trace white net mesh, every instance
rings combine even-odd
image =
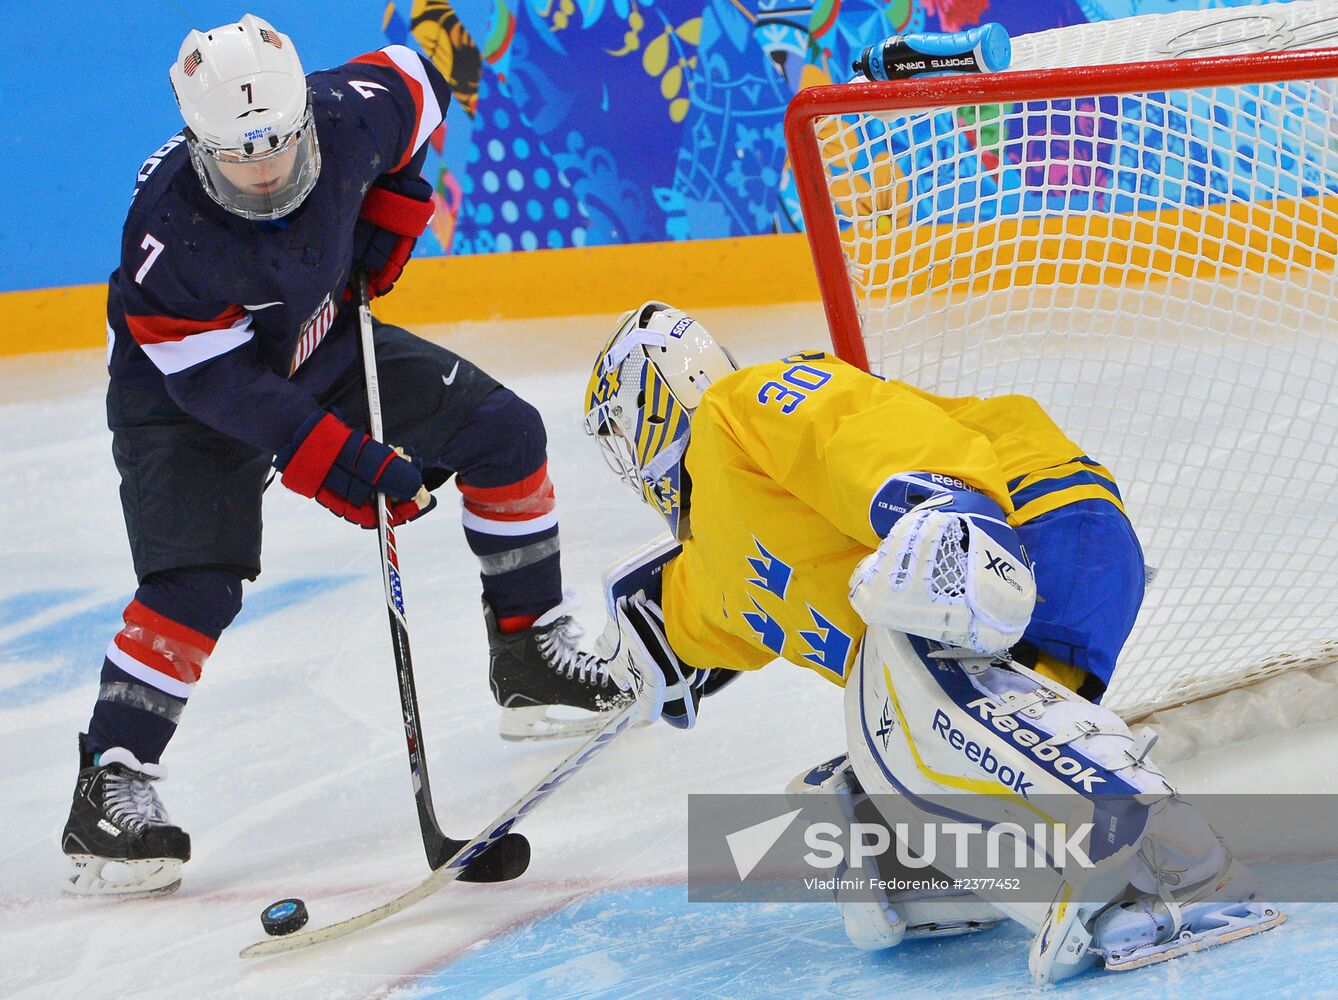
[[[964,544],[965,533],[960,519],[952,518],[940,537],[933,561],[929,590],[936,598],[952,601],[962,598],[966,591],[967,560]]]
[[[1024,392],[1037,398],[1076,442],[1116,476],[1150,562],[1158,571],[1107,700],[1132,715],[1338,655],[1338,465],[1333,454],[1338,428],[1338,130],[1335,79],[1195,89],[1170,63],[1165,80],[1147,92],[1013,102],[1002,89],[996,103],[819,118],[814,127],[872,370],[950,395]],[[1015,39],[1013,69],[1111,63],[1338,43],[1338,0],[1302,0],[1248,11],[1194,12],[1083,26]]]

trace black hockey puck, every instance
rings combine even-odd
[[[296,932],[306,925],[309,914],[302,899],[290,898],[272,903],[262,911],[261,918],[262,925],[266,933],[271,936],[283,936]]]

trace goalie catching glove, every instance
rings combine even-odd
[[[275,466],[282,471],[282,485],[301,495],[315,500],[339,516],[364,528],[377,528],[376,493],[384,493],[387,499],[388,519],[391,526],[417,518],[435,506],[435,500],[424,486],[420,460],[390,447],[347,425],[333,414],[318,410],[302,425],[289,447],[275,457]]]
[[[895,492],[895,487],[910,485],[904,492],[912,499],[925,487],[930,495],[905,511],[893,524],[877,550],[859,563],[851,577],[851,605],[867,624],[998,655],[1019,641],[1030,620],[1037,595],[1032,571],[1016,532],[1006,523],[1004,510],[987,496],[965,489],[949,489],[921,473],[894,477],[882,493]]]

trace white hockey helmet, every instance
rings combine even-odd
[[[691,536],[688,516],[690,485],[684,466],[691,417],[708,387],[738,369],[733,357],[702,326],[686,314],[662,302],[650,301],[624,314],[598,356],[587,387],[584,425],[587,433],[595,437],[610,467],[666,519],[673,534],[681,541]]]
[[[320,170],[320,157],[305,74],[291,39],[262,19],[247,13],[241,20],[203,32],[194,30],[187,36],[170,71],[171,84],[185,123],[189,154],[202,185],[211,198],[229,212],[251,220],[277,219],[296,209],[315,186]]]

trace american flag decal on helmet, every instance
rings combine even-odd
[[[258,30],[262,41],[272,45],[278,49],[283,49],[282,40],[277,34],[262,28]]]
[[[202,63],[202,56],[200,50],[196,49],[186,57],[183,63],[183,70],[186,76],[192,76]]]

